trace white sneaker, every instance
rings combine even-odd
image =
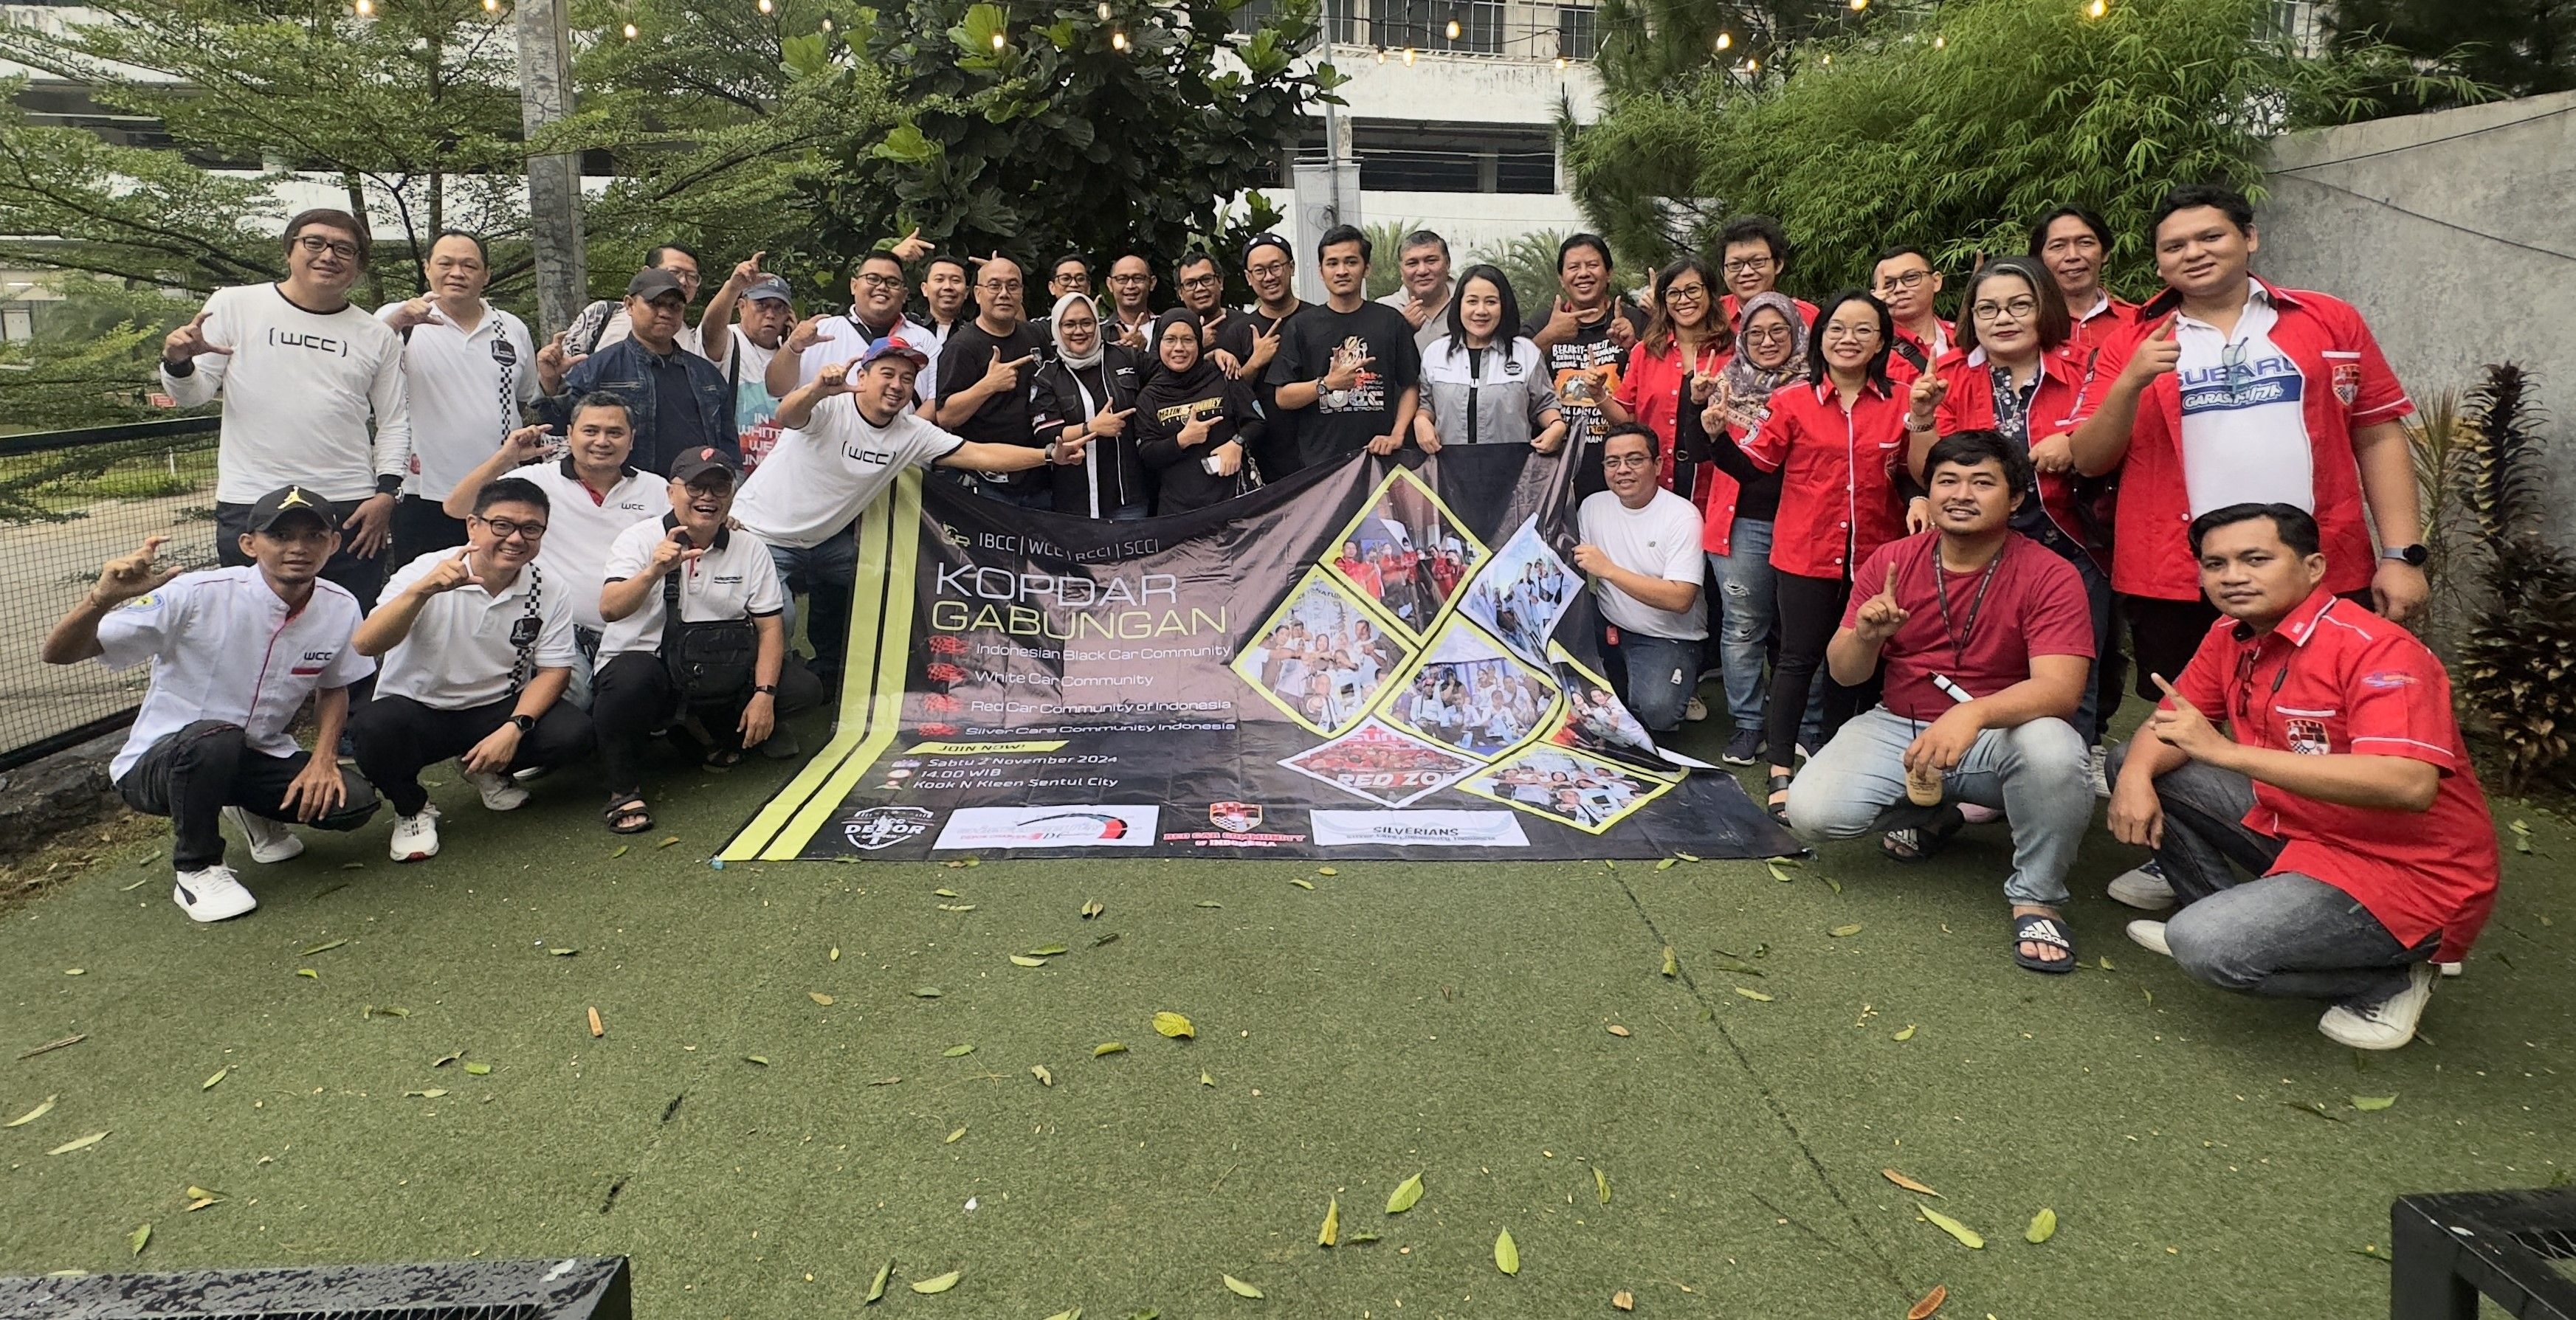
[[[177,872],[172,898],[191,919],[201,923],[212,923],[240,916],[257,908],[256,898],[238,880],[233,868],[219,864],[196,870]]]
[[[2102,745],[2096,744],[2091,747],[2089,757],[2089,775],[2092,788],[2097,799],[2108,799],[2112,792],[2107,772],[2107,749]]]
[[[1694,696],[1689,699],[1684,715],[1686,722],[1702,722],[1708,718],[1709,710],[1702,698]]]
[[[2124,930],[2131,941],[2155,953],[2168,957],[2173,957],[2166,935],[2166,923],[2162,921],[2140,919],[2129,921]]]
[[[2438,962],[2435,965],[2442,977],[2457,977],[2464,974],[2464,962],[2453,962]]]
[[[460,772],[464,781],[476,789],[484,806],[490,811],[504,812],[516,809],[529,801],[530,794],[506,773],[463,771],[460,765]]]
[[[2431,963],[2417,963],[2409,966],[2407,985],[2384,1002],[2359,1009],[2339,1004],[2326,1010],[2319,1022],[2319,1031],[2334,1041],[2357,1049],[2394,1050],[2411,1042],[2438,975]]]
[[[398,815],[392,832],[389,852],[393,861],[402,862],[425,860],[436,855],[440,848],[436,824],[440,814],[434,805],[428,805],[418,815]]]
[[[2157,862],[2151,859],[2139,866],[2114,878],[2107,887],[2108,898],[2139,910],[2160,911],[2172,908],[2176,902],[2174,891]]]
[[[251,813],[241,807],[224,807],[221,814],[245,836],[252,859],[259,864],[276,864],[293,858],[305,852],[305,844],[289,826]]]

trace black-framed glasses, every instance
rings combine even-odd
[[[1933,273],[1926,269],[1917,269],[1879,279],[1876,286],[1879,291],[1884,292],[1911,290],[1921,285]]]
[[[503,519],[494,519],[477,516],[475,520],[484,524],[492,533],[496,541],[505,541],[517,536],[531,543],[542,539],[547,530],[547,524],[540,522],[526,522]]]
[[[1745,330],[1740,337],[1749,343],[1794,343],[1794,334],[1788,326],[1767,326]]]
[[[1745,274],[1758,272],[1769,268],[1774,263],[1770,256],[1756,256],[1728,259],[1723,262],[1722,269],[1726,274]]]
[[[858,283],[865,287],[881,289],[901,289],[905,282],[902,276],[877,273],[863,273],[856,277]]]
[[[1675,285],[1668,289],[1663,296],[1669,301],[1678,302],[1696,302],[1705,300],[1708,292],[1704,285]]]
[[[1972,307],[1972,316],[1979,321],[1992,321],[2008,316],[2015,320],[2028,320],[2038,309],[2038,303],[2033,297],[2018,297],[1999,304],[1982,300]]]
[[[1289,268],[1287,261],[1277,261],[1246,266],[1247,275],[1255,278],[1284,274]]]
[[[1222,277],[1210,274],[1183,278],[1179,283],[1180,287],[1186,289],[1202,289],[1222,286]]]
[[[360,249],[355,243],[344,240],[327,239],[317,235],[299,235],[296,241],[299,248],[309,255],[320,255],[327,252],[346,261],[356,261],[360,255]]]
[[[978,283],[977,287],[983,291],[995,293],[1018,293],[1024,291],[1025,285],[1021,280],[995,281],[986,280]]]

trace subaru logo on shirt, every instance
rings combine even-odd
[[[2285,404],[2297,405],[2303,400],[2304,377],[2293,359],[2277,353],[2228,365],[2224,364],[2178,372],[2182,411],[2187,414]]]

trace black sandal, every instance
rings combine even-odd
[[[2075,950],[2061,917],[2037,913],[2016,914],[2012,919],[2013,938],[2010,947],[2015,962],[2026,969],[2045,974],[2072,973],[2076,967]],[[2067,954],[2063,959],[2051,961],[2024,954],[2019,946],[2025,942],[2055,947]]]
[[[734,767],[744,758],[741,748],[725,747],[716,747],[707,752],[702,761],[702,767],[712,770],[726,770]]]
[[[1909,865],[1921,862],[1937,855],[1966,824],[1965,817],[1956,804],[1950,804],[1933,820],[1922,826],[1884,831],[1882,838],[1882,852],[1890,860]]]
[[[629,835],[647,832],[654,826],[643,797],[637,793],[614,797],[603,812],[604,822],[613,833]]]
[[[1795,777],[1790,774],[1775,773],[1768,776],[1766,809],[1773,819],[1783,826],[1787,826],[1786,798]]]

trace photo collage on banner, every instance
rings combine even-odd
[[[1414,472],[1391,471],[1340,537],[1334,557],[1301,581],[1231,668],[1298,724],[1331,740],[1279,764],[1374,802],[1400,807],[1449,786],[1598,835],[1682,778],[1659,759],[1654,744],[1601,677],[1578,663],[1552,636],[1582,589],[1582,578],[1547,545],[1534,517],[1524,521],[1497,553],[1489,551]]]

